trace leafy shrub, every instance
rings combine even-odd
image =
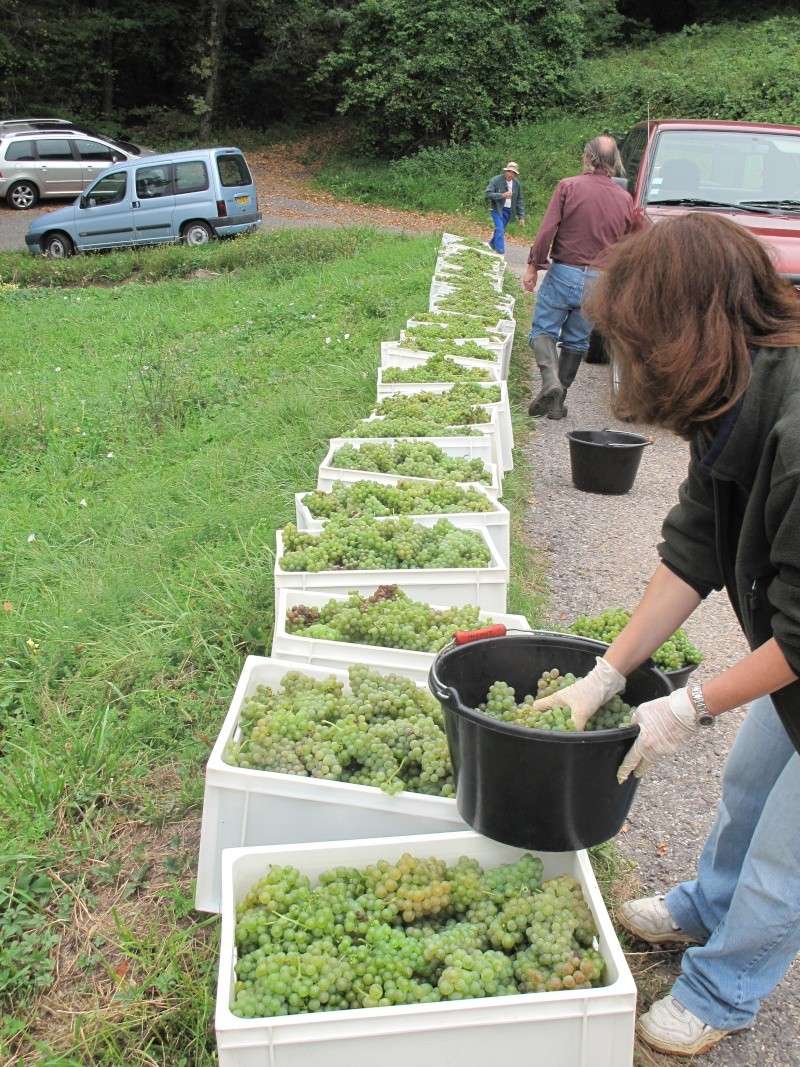
[[[454,0],[357,0],[345,21],[339,47],[320,64],[318,77],[341,80],[340,111],[356,118],[365,144],[384,155],[395,155],[416,147],[443,142],[461,143],[486,133],[494,124],[509,123],[540,112],[544,104],[560,100],[564,76],[582,52],[583,20],[572,0],[523,0],[501,9],[487,0],[462,5]]]

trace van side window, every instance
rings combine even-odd
[[[114,154],[111,148],[99,142],[82,139],[76,139],[75,142],[81,160],[92,161],[106,161],[110,163],[114,162]]]
[[[138,199],[150,199],[173,194],[170,163],[139,168],[136,172],[136,193]]]
[[[8,161],[29,161],[35,159],[35,149],[33,140],[22,140],[10,143],[8,147],[4,158]]]
[[[244,159],[239,153],[235,154],[221,155],[217,157],[217,165],[221,183],[224,187],[240,186],[252,184],[252,179]]]
[[[201,161],[188,161],[175,164],[175,194],[187,193],[205,190],[209,188],[208,174],[205,164]]]
[[[121,171],[101,177],[86,193],[84,199],[88,203],[91,199],[96,202],[95,207],[120,202],[124,199],[127,183],[127,176],[125,172]]]

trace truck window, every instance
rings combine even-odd
[[[187,161],[175,164],[175,193],[180,194],[205,190],[209,187],[207,170],[204,161]]]
[[[221,183],[225,187],[241,186],[253,184],[245,159],[238,153],[217,156],[217,165]]]
[[[635,189],[642,157],[647,143],[648,133],[647,126],[638,126],[629,132],[621,147],[621,155],[628,182],[628,189],[632,196]]]
[[[647,203],[683,198],[698,198],[729,203],[739,203],[761,200],[800,200],[800,135],[739,130],[722,131],[704,130],[664,130],[658,135],[649,169],[645,199]]]

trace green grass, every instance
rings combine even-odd
[[[313,485],[329,439],[372,409],[380,339],[390,338],[425,303],[437,240],[377,236],[364,230],[270,237],[269,260],[217,277],[109,287],[4,290],[3,301],[4,362],[0,390],[0,471],[5,502],[0,519],[0,1061],[60,1065],[205,1067],[214,1063],[213,1015],[217,922],[193,914],[192,899],[205,761],[227,707],[244,655],[268,651],[272,629],[274,531],[293,517],[293,492]],[[540,595],[532,558],[516,545],[509,609],[538,617]],[[510,480],[516,530],[527,498],[526,472],[520,466]],[[520,396],[526,374],[520,363],[512,389]]]
[[[322,165],[316,179],[321,186],[344,198],[418,211],[459,214],[481,222],[488,221],[482,190],[510,157],[519,162],[529,221],[524,233],[532,235],[558,179],[578,172],[583,145],[589,137],[607,130],[620,134],[649,113],[654,117],[710,117],[759,120],[800,124],[800,91],[796,54],[800,15],[774,17],[759,22],[710,24],[663,36],[643,47],[626,47],[578,64],[565,91],[565,105],[537,121],[496,130],[488,139],[466,145],[425,149],[414,155],[391,162],[349,157],[345,152],[329,157]],[[520,235],[520,227],[511,227],[510,233]]]

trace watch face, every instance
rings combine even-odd
[[[700,726],[710,726],[714,724],[714,717],[708,713],[704,713],[699,715],[697,721]]]

